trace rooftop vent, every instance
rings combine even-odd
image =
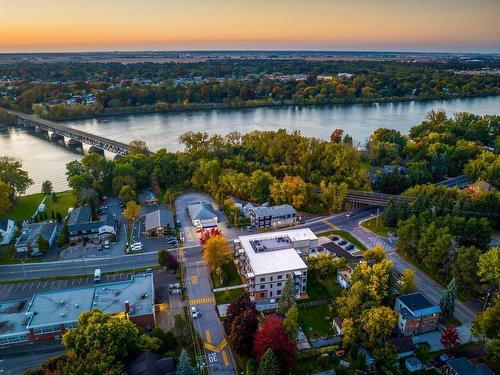
[[[64,300],[61,300],[60,303],[62,305],[65,303]]]
[[[65,316],[65,313],[61,313],[60,316],[63,317]]]
[[[75,308],[79,308],[79,304],[75,304],[75,306],[74,304]]]

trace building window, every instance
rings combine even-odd
[[[273,281],[273,276],[271,276],[270,279],[270,281]]]
[[[272,297],[272,291],[270,291],[270,297]]]
[[[283,275],[279,275],[278,274],[277,279],[282,279]]]
[[[277,293],[277,295],[281,295],[281,290],[278,290]]]
[[[261,289],[265,289],[265,285],[260,285],[260,289],[263,290]]]
[[[265,277],[261,277],[260,280],[260,282],[265,282]]]
[[[281,287],[282,285],[282,284],[280,281],[278,284],[277,282],[277,287]]]
[[[265,293],[260,293],[260,297],[263,298],[265,297]]]
[[[269,288],[272,288],[273,286],[272,282],[270,285],[269,283]]]

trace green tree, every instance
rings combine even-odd
[[[88,353],[96,351],[108,356],[113,356],[115,360],[120,361],[137,352],[140,333],[138,328],[130,320],[118,319],[108,314],[104,314],[100,310],[94,309],[93,310],[82,312],[79,317],[76,328],[68,330],[64,335],[62,341],[67,350],[74,351],[77,356],[85,357]]]
[[[168,251],[165,249],[161,249],[158,251],[157,258],[158,264],[163,267],[167,267]]]
[[[455,279],[452,279],[444,291],[442,296],[440,300],[440,306],[443,316],[448,319],[452,319],[455,309],[455,303],[457,292],[457,288]]]
[[[487,284],[490,289],[494,292],[500,291],[500,248],[496,247],[490,249],[479,257],[478,266],[478,275],[481,281]]]
[[[402,274],[401,281],[401,293],[403,294],[407,294],[415,292],[416,288],[414,277],[414,271],[411,269],[405,269]]]
[[[471,246],[472,247],[463,247],[459,249],[458,254],[451,268],[451,275],[456,280],[458,293],[465,297],[469,297],[478,292],[479,282],[477,275],[478,271],[478,264],[481,251],[475,247]]]
[[[386,342],[381,345],[377,346],[373,351],[373,356],[377,361],[377,366],[383,374],[389,374],[393,372],[397,363],[399,359],[396,347],[392,344]]]
[[[42,188],[41,190],[42,194],[49,196],[53,191],[52,182],[48,180],[47,180],[42,183]]]
[[[373,348],[384,341],[391,333],[397,324],[397,315],[391,308],[384,306],[377,307],[366,310],[361,316],[361,318],[362,340],[369,348]]]
[[[262,357],[260,361],[259,366],[257,370],[257,375],[278,375],[279,373],[279,365],[278,361],[276,357],[271,349],[268,349]]]
[[[11,189],[9,185],[7,183],[0,181],[0,216],[4,216],[7,213],[11,206],[11,202],[10,198],[11,194]]]
[[[278,301],[277,312],[283,315],[287,314],[286,313],[291,307],[296,305],[295,297],[296,291],[291,277],[288,277],[283,287],[280,297]]]
[[[290,337],[292,341],[296,342],[299,329],[299,325],[298,321],[299,313],[298,308],[295,304],[294,306],[290,307],[286,313],[283,322],[283,327]]]
[[[338,269],[346,268],[346,259],[344,258],[337,259],[333,257],[329,254],[320,253],[313,257],[308,257],[308,270],[310,275],[315,278],[319,280],[330,276],[336,273]]]
[[[186,350],[183,349],[181,352],[178,363],[176,373],[176,375],[193,375],[195,374],[195,370],[191,363],[191,359],[189,355]]]
[[[0,182],[6,183],[11,187],[10,191],[11,195],[11,201],[19,195],[24,194],[26,190],[29,186],[33,184],[33,180],[29,177],[27,172],[22,169],[22,162],[12,157],[4,156],[0,156]]]
[[[170,210],[174,209],[173,208],[173,202],[175,199],[175,193],[171,190],[166,190],[164,195],[164,199],[165,203],[168,203],[169,205]]]
[[[416,357],[421,361],[424,363],[427,363],[432,359],[433,355],[430,349],[427,345],[420,345],[415,351]]]
[[[246,363],[245,375],[256,375],[258,365],[254,358],[250,358]]]
[[[382,213],[382,220],[384,224],[384,226],[391,228],[396,228],[398,220],[400,219],[400,212],[398,203],[393,199],[391,198],[386,205]]]
[[[44,239],[41,235],[39,235],[37,241],[40,252],[43,254],[47,253],[50,249],[50,245],[48,241]]]
[[[119,196],[126,205],[127,203],[135,200],[136,196],[136,192],[128,185],[125,185],[120,189]]]
[[[497,362],[500,361],[500,308],[500,296],[496,296],[489,307],[485,309],[485,311],[477,314],[472,325],[472,332],[474,336],[479,337],[483,345],[488,341],[487,348],[489,353]]]
[[[376,246],[370,249],[366,250],[363,254],[363,259],[368,262],[370,261],[379,262],[380,262],[386,258],[385,252],[381,245],[377,244]]]

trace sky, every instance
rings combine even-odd
[[[242,0],[0,0],[0,52],[20,52],[150,50],[323,50],[469,52],[500,52],[500,0]]]

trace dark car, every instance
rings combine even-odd
[[[340,240],[339,239],[339,237],[337,236],[332,236],[331,240],[332,239],[334,241]]]
[[[346,245],[346,250],[350,250],[354,249],[354,245],[350,244],[347,246]]]
[[[101,244],[97,246],[97,250],[100,251],[104,250],[103,249],[103,245]]]
[[[343,245],[342,246],[348,243],[346,242],[348,241],[343,240],[339,242],[339,245]]]

